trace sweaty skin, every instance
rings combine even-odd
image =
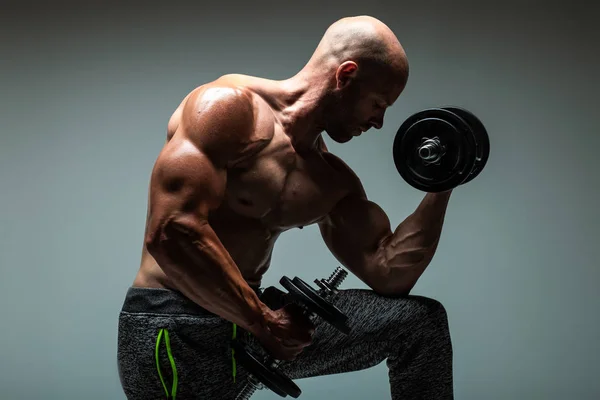
[[[325,243],[340,262],[377,293],[390,296],[408,294],[431,260],[437,246],[450,193],[427,194],[415,212],[393,230],[384,211],[368,199],[356,174],[339,158],[328,152],[322,137],[324,131],[337,143],[344,143],[372,127],[382,128],[386,109],[394,103],[404,89],[408,76],[408,65],[404,51],[387,26],[372,17],[354,17],[341,20],[329,28],[310,60],[298,74],[282,82],[241,75],[227,75],[196,88],[183,99],[168,123],[167,140],[155,163],[150,180],[147,221],[141,266],[132,286],[176,289],[203,307],[259,336],[264,335],[273,312],[260,301],[251,286],[258,287],[270,265],[273,248],[280,234],[290,229],[318,224]]]

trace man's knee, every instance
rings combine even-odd
[[[408,316],[411,324],[435,326],[439,329],[448,326],[448,319],[447,312],[443,304],[439,301],[432,298],[422,296],[412,295],[405,298],[407,308],[406,308],[405,312]]]
[[[447,313],[445,308],[443,304],[439,301],[435,299],[427,297],[421,296],[412,296],[420,305],[424,313],[429,316],[433,318],[447,318]]]

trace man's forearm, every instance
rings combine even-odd
[[[177,289],[190,299],[202,307],[236,324],[255,335],[261,332],[265,325],[264,305],[243,278],[237,266],[208,223],[204,223],[191,229],[178,224],[170,224],[162,231],[160,242],[154,241],[147,246],[150,252]]]
[[[438,245],[451,192],[444,193],[427,193],[413,214],[406,218],[396,229],[393,234],[382,243],[380,250],[382,266],[386,273],[386,279],[388,287],[384,290],[385,294],[407,295],[432,260]]]

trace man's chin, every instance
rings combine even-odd
[[[352,135],[348,133],[338,132],[333,133],[327,132],[329,137],[334,141],[341,144],[342,143],[346,143],[350,141],[353,137]]]

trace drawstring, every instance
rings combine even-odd
[[[164,329],[160,329],[158,335],[156,343],[155,354],[155,358],[157,370],[162,384],[166,394],[167,399],[171,398],[174,400],[176,399],[176,394],[178,382],[178,378],[177,371],[174,359],[171,350],[169,335],[168,330]],[[171,391],[171,393],[169,393],[160,368],[159,359],[159,355],[160,343],[164,333],[164,335],[167,353],[171,365],[173,376],[173,381]]]
[[[236,365],[235,355],[235,351],[232,347],[231,351],[232,355],[232,369],[233,381],[235,384],[236,380],[236,372],[237,374]],[[233,323],[233,330],[232,339],[235,340],[237,336],[237,325]]]
[[[231,350],[232,356],[232,371],[233,381],[235,384],[236,380],[237,372],[235,355],[235,351],[232,346]],[[232,338],[234,341],[237,337],[237,326],[234,322],[233,327],[233,331]],[[245,332],[246,338],[248,340],[250,336],[250,332],[244,331],[241,332]]]

